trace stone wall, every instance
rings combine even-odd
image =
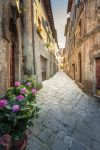
[[[12,46],[12,40],[14,40],[15,48],[15,66],[15,80],[20,80],[21,76],[20,72],[21,66],[21,52],[19,50],[19,41],[22,42],[18,39],[20,39],[20,33],[16,32],[13,34],[11,30],[13,30],[12,27],[16,27],[14,29],[17,31],[19,30],[20,23],[20,22],[17,18],[17,14],[16,16],[13,15],[18,13],[17,12],[17,9],[15,1],[9,0],[0,0],[0,94],[3,94],[5,91],[10,85],[10,63],[11,53],[10,53]],[[11,26],[10,22],[11,23],[12,23],[10,19],[12,18],[12,21],[14,16],[15,18],[16,24],[16,25]],[[14,13],[13,11],[13,7],[15,8]],[[16,30],[17,28],[18,30]],[[16,37],[16,41],[15,39]]]
[[[48,49],[46,47],[41,38],[38,34],[36,29],[34,29],[34,43],[35,57],[35,61],[36,75],[38,81],[41,82],[42,82],[42,75],[41,74],[42,70],[41,61],[40,57],[42,56],[43,57],[47,60],[47,64],[46,75],[46,79],[49,79],[50,77],[50,61],[52,64],[52,58],[50,57],[50,53]]]
[[[96,73],[95,62],[95,58],[100,57],[100,24],[98,23],[100,18],[99,18],[100,13],[98,10],[100,5],[98,0],[92,1],[94,0],[87,0],[82,2],[79,7],[74,7],[74,3],[72,6],[71,14],[72,13],[76,11],[76,17],[71,16],[70,21],[70,26],[68,23],[67,28],[68,32],[67,30],[66,36],[68,41],[66,43],[67,54],[66,59],[68,60],[67,64],[66,71],[73,80],[75,74],[75,81],[87,92],[91,94],[95,94],[96,90]],[[73,63],[75,66],[75,71],[73,71]],[[80,63],[80,56],[81,58],[81,66]],[[81,73],[81,78],[80,76]]]
[[[7,88],[11,86],[11,67],[10,69],[11,61],[12,56],[14,60],[14,67],[12,66],[13,67],[14,75],[14,81],[20,81],[22,78],[21,69],[22,71],[22,45],[21,28],[21,24],[19,14],[17,9],[16,2],[13,0],[2,0],[4,1],[0,1],[0,94],[4,94]],[[14,52],[13,57],[11,53],[13,47],[14,47],[13,52]]]
[[[37,30],[34,24],[34,43],[35,59],[35,65],[36,73],[36,77],[39,82],[42,82],[42,74],[41,76],[42,72],[42,67],[41,60],[41,56],[47,60],[46,63],[46,79],[48,79],[54,75],[57,71],[58,70],[57,66],[57,64],[58,66],[57,61],[55,57],[55,53],[54,55],[52,52],[51,53],[49,49],[47,49],[46,45],[41,38],[37,32]]]

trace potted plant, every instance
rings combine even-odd
[[[27,141],[27,137],[26,132],[27,128],[33,125],[32,119],[37,116],[37,114],[39,110],[37,106],[36,105],[36,97],[35,95],[37,91],[36,86],[37,86],[37,82],[35,80],[31,79],[30,79],[26,81],[21,82],[23,83],[17,82],[15,82],[15,86],[8,89],[5,95],[6,96],[1,97],[0,102],[0,137],[0,142],[5,148],[5,150],[11,150],[9,149],[19,150],[23,150],[25,146]]]

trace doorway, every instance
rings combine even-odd
[[[75,80],[75,64],[76,63],[72,64],[72,70],[73,76],[73,80]]]
[[[14,86],[15,78],[15,51],[14,44],[12,44],[10,48],[10,86]]]
[[[99,97],[100,95],[100,58],[97,58],[96,61],[96,93]]]
[[[42,81],[46,80],[47,78],[47,72],[46,74],[47,70],[47,59],[42,56],[41,57],[41,67],[42,73],[41,71],[42,75]]]

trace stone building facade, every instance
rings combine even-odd
[[[57,63],[55,55],[55,50],[54,48],[50,55],[50,53],[48,49],[44,48],[44,44],[42,39],[40,39],[36,33],[36,30],[34,24],[34,17],[35,19],[34,12],[34,1],[32,0],[0,0],[0,94],[4,93],[8,87],[13,86],[15,81],[19,81],[23,80],[27,78],[36,76],[37,80],[41,82],[42,80],[42,73],[38,71],[40,68],[49,70],[46,74],[46,79],[50,77],[51,76],[49,68],[50,68],[49,64],[49,62],[47,67],[46,63],[48,58],[51,59],[54,64],[52,65],[51,63],[51,67],[52,66]],[[58,47],[54,39],[55,48],[57,48]],[[52,73],[52,75],[54,74],[56,69],[54,69]],[[41,66],[40,59],[42,63],[43,62]],[[56,31],[55,34],[56,36]],[[44,77],[45,79],[45,74]]]
[[[15,81],[20,81],[30,76],[34,76],[34,60],[33,41],[33,19],[32,21],[33,15],[32,5],[33,6],[32,0],[28,1],[30,0],[23,1],[25,0],[0,0],[0,94],[2,94],[5,92],[8,87],[13,86]]]
[[[20,44],[21,41],[19,40],[21,36],[20,33],[20,23],[18,9],[14,0],[0,0],[0,93],[4,93],[7,87],[12,86],[15,80],[20,80],[21,76],[21,54],[22,56]]]
[[[96,95],[100,97],[100,1],[98,0],[69,0],[68,3],[67,14],[68,12],[69,16],[67,20],[67,23],[65,27],[66,44],[65,46],[66,50],[65,57],[66,64],[64,67],[64,69],[69,76],[74,80],[87,92],[91,94]]]
[[[49,0],[34,0],[34,42],[35,60],[35,64],[36,76],[38,81],[41,82],[45,80],[50,78],[51,77],[56,73],[58,65],[57,62],[56,53],[58,49],[57,35],[56,30],[54,25],[53,14],[52,15],[51,1]]]

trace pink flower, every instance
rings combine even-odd
[[[19,95],[15,97],[17,98],[16,99],[20,101],[24,99],[24,96],[23,95]]]
[[[26,84],[27,86],[31,86],[31,82],[27,82]]]
[[[0,108],[4,108],[8,103],[7,104],[7,100],[3,99],[0,99]]]
[[[19,105],[14,105],[12,108],[12,112],[16,113],[17,112],[18,112],[20,108]]]
[[[15,87],[19,87],[21,85],[20,82],[15,82]]]
[[[23,88],[20,90],[20,94],[25,94],[26,92],[26,88]]]
[[[8,134],[3,135],[0,139],[0,144],[4,146],[4,147],[8,146],[8,145],[11,141],[11,136]]]
[[[37,91],[34,87],[31,91],[34,95]]]

